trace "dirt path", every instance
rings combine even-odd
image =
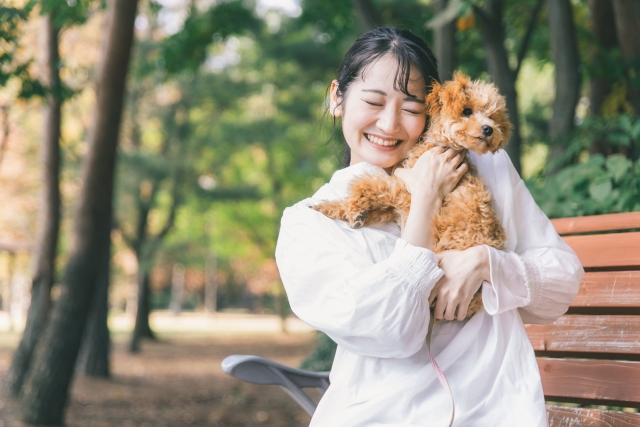
[[[217,320],[219,325],[223,320],[229,325],[227,329],[206,328],[201,318],[194,318],[193,327],[189,328],[189,321],[182,317],[174,321],[172,328],[165,326],[159,332],[160,342],[144,342],[141,354],[133,355],[126,352],[126,333],[116,328],[112,364],[113,378],[109,380],[77,378],[72,388],[72,398],[66,414],[66,425],[71,427],[134,427],[217,426],[233,427],[250,426],[296,427],[308,425],[310,417],[295,404],[279,387],[246,384],[225,375],[219,366],[223,358],[231,354],[257,354],[296,367],[314,347],[314,335],[302,325],[291,324],[293,332],[285,334],[278,331],[279,322],[267,317],[235,316],[236,322],[232,316]],[[17,403],[2,396],[0,400],[0,427],[19,427],[25,426],[16,420]],[[0,332],[0,376],[4,375],[11,358],[17,335]],[[163,318],[151,323],[157,326],[166,321],[171,326],[171,319]]]

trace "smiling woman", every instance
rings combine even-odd
[[[495,206],[508,239],[504,251],[480,245],[463,250],[434,253],[433,218],[468,169],[459,152],[438,147],[425,151],[410,168],[396,168],[429,125],[424,101],[438,77],[435,58],[424,42],[409,31],[379,27],[361,36],[350,49],[331,87],[329,111],[340,124],[347,146],[344,167],[312,196],[284,210],[275,257],[293,311],[303,322],[325,333],[338,344],[330,376],[331,383],[313,415],[311,427],[346,425],[352,427],[379,426],[410,427],[423,425],[469,427],[547,426],[546,412],[538,366],[522,322],[544,323],[553,321],[566,310],[577,291],[583,271],[575,254],[558,236],[550,222],[537,207],[504,151],[470,156],[471,162],[493,195]],[[410,194],[410,209],[402,230],[395,222],[374,221],[354,230],[347,222],[332,219],[313,209],[324,202],[345,199],[353,179],[366,174],[387,179],[392,168],[398,185],[403,185]],[[449,395],[440,385],[425,342],[430,323],[430,301],[436,301],[431,348],[454,396],[455,418]],[[461,321],[473,295],[481,288],[484,309]],[[375,199],[385,195],[383,187],[373,187],[367,197]]]

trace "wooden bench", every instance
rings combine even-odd
[[[526,329],[537,356],[544,390],[547,401],[636,408],[640,408],[640,212],[552,220],[557,231],[576,252],[586,271],[579,293],[567,313],[550,325],[527,325]],[[549,427],[588,426],[640,426],[640,413],[637,413],[548,405]]]
[[[579,293],[568,312],[551,325],[527,325],[526,329],[537,356],[544,390],[547,401],[633,408],[640,408],[640,212],[559,219],[552,221],[558,232],[577,253],[586,271]],[[301,395],[303,387],[317,387],[325,390],[328,383],[328,373],[308,373],[309,378],[305,381],[305,372],[287,367],[252,356],[231,356],[223,361],[223,369],[229,374],[248,382],[280,385],[312,415],[315,405]],[[554,405],[550,404],[548,408],[549,427],[621,427],[640,426],[640,413]]]

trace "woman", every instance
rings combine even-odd
[[[323,200],[344,197],[351,178],[363,173],[388,173],[415,145],[428,124],[424,101],[431,79],[438,80],[436,60],[424,41],[406,30],[379,28],[362,35],[348,52],[331,87],[330,113],[340,121],[347,146],[348,167],[340,170],[313,196],[285,210],[275,256],[293,311],[309,325],[328,334],[338,345],[330,378],[331,384],[314,415],[310,426],[448,426],[451,410],[449,395],[439,384],[425,345],[431,304],[435,302],[434,317],[439,320],[433,327],[432,350],[451,387],[456,404],[455,426],[547,426],[547,419],[537,362],[522,323],[549,323],[565,312],[577,292],[583,270],[573,251],[564,243],[532,198],[504,151],[479,156],[471,153],[472,160],[494,196],[494,204],[507,235],[506,251],[483,246],[436,255],[432,250],[431,220],[443,197],[451,191],[466,170],[459,153],[436,148],[425,153],[412,169],[395,170],[412,195],[410,214],[403,230],[391,222],[354,230],[342,221],[329,219],[309,207]],[[484,309],[468,320],[463,320],[471,297],[482,286]]]

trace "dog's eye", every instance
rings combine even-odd
[[[462,113],[466,116],[470,116],[472,114],[472,110],[469,108],[465,108]]]

